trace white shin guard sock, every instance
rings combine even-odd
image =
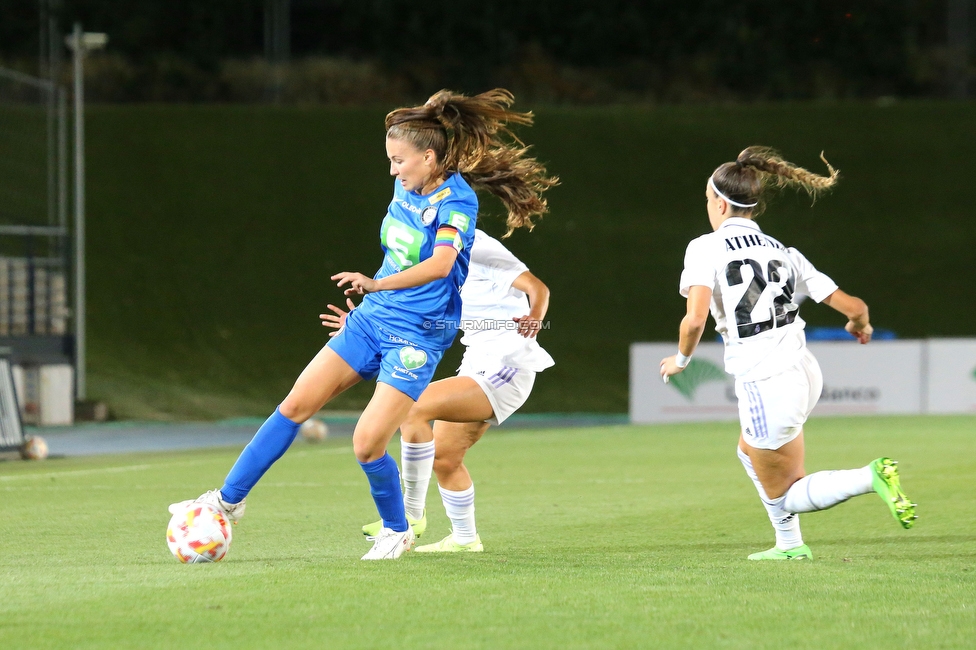
[[[438,486],[447,515],[451,522],[454,541],[462,545],[474,542],[477,537],[477,533],[475,521],[474,492],[474,485],[463,491],[451,491]]]
[[[785,495],[785,507],[792,512],[809,512],[827,509],[853,497],[873,491],[873,476],[870,465],[862,468],[853,470],[821,471],[804,477],[792,485]]]
[[[433,441],[425,443],[412,443],[401,441],[401,459],[404,505],[407,515],[416,520],[423,517],[428,489],[434,461],[435,450]]]
[[[738,456],[745,469],[747,474],[753,481],[768,515],[775,532],[776,540],[776,547],[785,550],[797,547],[803,544],[798,515],[784,506],[785,496],[772,500],[768,498],[756,474],[750,459],[741,449],[737,450]]]

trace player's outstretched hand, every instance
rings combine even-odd
[[[344,291],[345,296],[358,295],[363,295],[367,293],[371,293],[377,291],[377,281],[360,273],[350,272],[342,272],[331,276],[331,280],[337,281],[337,287],[342,287],[347,284],[350,286]]]
[[[662,360],[660,364],[660,373],[665,384],[669,383],[670,377],[683,371],[684,369],[676,364],[676,356],[671,356]]]
[[[542,321],[538,319],[533,319],[527,316],[513,318],[513,321],[518,324],[517,333],[526,338],[535,338],[542,328]]]
[[[330,327],[336,330],[329,333],[329,337],[335,337],[344,326],[348,314],[357,307],[350,298],[346,298],[346,302],[349,312],[329,303],[326,307],[334,313],[332,314],[319,314],[323,326]]]
[[[869,324],[862,325],[853,321],[849,321],[845,326],[845,329],[857,339],[860,344],[866,344],[871,340],[873,332],[873,327]]]

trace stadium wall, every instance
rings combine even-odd
[[[541,338],[558,363],[540,376],[526,410],[626,412],[628,405],[628,351],[631,341],[674,339],[685,304],[676,291],[686,243],[708,229],[704,208],[704,183],[712,169],[752,143],[774,145],[792,160],[819,171],[821,150],[843,175],[838,190],[812,207],[806,198],[786,195],[773,202],[760,224],[783,242],[798,247],[846,290],[867,300],[875,324],[907,337],[974,335],[968,300],[976,226],[967,201],[976,155],[976,106],[966,103],[838,103],[587,109],[537,109],[537,125],[521,133],[563,183],[550,194],[552,213],[531,233],[517,233],[507,243],[552,290],[551,327]],[[392,188],[383,146],[382,119],[387,107],[370,110],[320,107],[188,106],[94,106],[88,121],[89,382],[91,395],[108,401],[118,416],[147,418],[213,418],[264,413],[276,404],[327,336],[316,316],[341,297],[327,277],[340,270],[375,271],[381,260],[376,234]],[[496,235],[503,231],[498,202],[487,200],[478,226]],[[812,324],[840,325],[828,308],[804,304],[803,317]],[[362,385],[336,401],[337,409],[363,406],[372,389]],[[456,350],[442,362],[438,376],[451,375],[460,357]]]

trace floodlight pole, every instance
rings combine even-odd
[[[75,191],[74,203],[75,215],[75,324],[76,398],[83,401],[86,397],[86,312],[85,297],[86,293],[85,278],[85,176],[84,153],[84,98],[83,63],[86,52],[104,47],[107,41],[107,35],[98,33],[83,33],[80,23],[75,22],[72,34],[65,39],[67,45],[73,52],[74,81]]]

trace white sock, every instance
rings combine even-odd
[[[873,475],[870,465],[862,468],[851,470],[821,471],[804,477],[792,485],[786,494],[785,507],[792,512],[809,512],[823,510],[843,502],[855,496],[873,492]]]
[[[462,545],[476,541],[477,533],[475,522],[474,485],[463,491],[451,491],[438,486],[447,515],[451,521],[454,541]]]
[[[423,517],[426,502],[426,498],[433,467],[435,451],[433,441],[425,443],[412,443],[401,441],[401,472],[403,484],[403,497],[406,514],[416,520]]]
[[[747,474],[753,481],[768,515],[776,536],[776,547],[783,550],[787,550],[803,545],[798,515],[784,506],[786,495],[774,500],[768,498],[755,472],[750,458],[741,449],[737,450],[739,458],[745,469]]]

